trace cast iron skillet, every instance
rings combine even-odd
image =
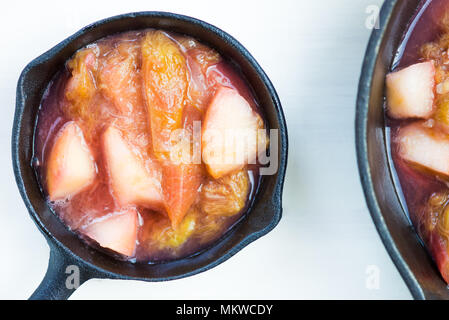
[[[282,211],[281,198],[287,160],[287,130],[281,105],[275,90],[265,73],[246,49],[232,37],[218,28],[196,19],[176,14],[160,12],[139,12],[120,15],[102,20],[86,27],[31,62],[23,71],[18,82],[15,114],[12,138],[12,152],[14,171],[19,191],[32,218],[47,240],[50,247],[50,258],[48,270],[41,284],[33,294],[30,299],[66,299],[75,291],[66,287],[68,266],[75,265],[80,268],[80,284],[92,278],[130,279],[148,281],[165,281],[190,276],[207,270],[227,260],[247,245],[272,230],[280,220]],[[270,128],[279,130],[278,172],[274,175],[264,177],[253,205],[245,217],[216,244],[195,256],[175,261],[156,264],[133,264],[116,260],[107,255],[88,246],[64,226],[48,207],[40,190],[31,164],[33,151],[33,133],[38,109],[42,95],[47,85],[55,73],[62,68],[66,60],[78,49],[105,36],[124,31],[142,29],[145,28],[157,28],[189,35],[194,37],[214,48],[239,68],[251,87],[266,117]]]
[[[421,2],[420,0],[386,0],[380,14],[380,29],[374,30],[371,36],[367,50],[360,79],[356,113],[356,143],[359,169],[367,203],[375,224],[384,244],[415,299],[449,299],[449,291],[438,270],[416,234],[400,204],[399,198],[396,193],[387,159],[383,112],[385,77],[389,71],[403,34]]]

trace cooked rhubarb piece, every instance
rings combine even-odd
[[[186,57],[186,61],[189,71],[189,75],[188,92],[187,97],[191,105],[201,111],[205,110],[209,101],[215,90],[213,87],[215,83],[211,77],[210,69],[221,61],[220,55],[214,50],[202,44],[195,40],[188,38],[182,38],[178,40]]]
[[[437,173],[449,176],[449,136],[425,127],[421,124],[411,124],[401,129],[397,138],[399,146],[399,155],[405,160],[412,163],[431,170]]]
[[[70,117],[75,119],[90,120],[91,118],[90,102],[96,91],[96,81],[95,77],[98,66],[98,62],[97,58],[99,51],[97,45],[78,51],[72,59],[67,63],[67,67],[70,71],[72,76],[69,80],[66,87],[65,95],[69,103],[66,112]]]
[[[441,204],[439,208],[440,213],[438,216],[434,216],[428,217],[427,221],[433,220],[431,223],[435,226],[426,230],[427,234],[424,236],[427,237],[431,252],[445,281],[449,284],[449,257],[447,243],[448,238],[449,234],[449,208],[447,205],[447,193],[446,196],[446,202]]]
[[[447,249],[447,235],[442,235],[436,231],[434,231],[429,235],[428,241],[431,253],[434,258],[439,270],[440,270],[442,276],[446,283],[449,283],[449,255]]]
[[[140,77],[138,71],[138,47],[133,43],[125,43],[118,44],[118,47],[109,55],[99,71],[99,87],[107,98],[112,100],[114,104],[121,114],[126,115],[134,111],[136,107],[143,105]]]
[[[156,164],[150,161],[145,162],[134,152],[133,148],[124,138],[119,130],[112,125],[103,133],[103,147],[113,193],[120,206],[125,206],[131,204],[140,205],[150,208],[157,209],[161,207],[162,203],[160,180],[160,174]]]
[[[438,124],[441,124],[443,128],[448,129],[449,129],[449,100],[444,100],[439,103],[438,104],[436,112],[434,117]]]
[[[203,169],[201,163],[200,146],[196,146],[198,153],[197,158],[193,153],[195,148],[194,145],[201,137],[194,137],[193,127],[195,121],[201,120],[201,114],[195,107],[187,106],[183,115],[183,129],[182,134],[177,136],[177,143],[172,145],[170,152],[170,160],[163,160],[163,180],[162,185],[165,207],[174,229],[177,229],[179,225],[190,208],[197,198],[199,189],[203,180]]]
[[[445,281],[449,283],[449,257],[447,245],[447,241],[449,234],[449,195],[447,191],[443,192],[438,192],[433,194],[429,199],[425,209],[417,222],[419,226],[419,230],[433,256],[438,267]]]
[[[172,223],[173,228],[176,229],[181,222],[191,206],[197,197],[199,188],[202,182],[202,169],[200,165],[192,164],[174,164],[168,163],[163,165],[163,182],[162,186],[164,193],[164,202],[167,213]]]
[[[99,88],[102,94],[111,104],[112,108],[108,114],[114,118],[113,122],[121,131],[127,141],[131,141],[143,158],[151,157],[151,140],[146,107],[143,96],[140,69],[140,42],[130,41],[128,42],[119,42],[112,51],[106,56],[99,69],[98,76]]]
[[[94,159],[90,150],[86,144],[83,136],[83,132],[75,122],[69,122],[62,127],[57,136],[49,157],[47,169],[47,186],[49,197],[51,201],[66,199],[76,194],[84,189],[92,183],[96,174],[96,167]]]
[[[410,118],[429,118],[434,110],[433,106],[434,98],[435,76],[435,69],[433,61],[428,61],[410,66],[397,72],[390,73],[386,78],[387,94],[387,108],[389,116],[399,119]]]
[[[199,214],[196,210],[192,208],[185,217],[176,229],[171,226],[171,222],[166,218],[157,213],[152,213],[146,220],[146,229],[142,238],[144,242],[152,242],[152,244],[160,249],[166,249],[168,248],[173,250],[179,249],[190,237],[194,233]]]
[[[202,73],[206,76],[209,67],[218,63],[222,60],[220,55],[213,49],[191,38],[185,37],[178,39],[180,45],[185,53],[189,56],[201,67]]]
[[[201,193],[201,207],[204,213],[214,215],[231,216],[240,212],[245,206],[249,192],[249,178],[245,169],[216,180],[210,180],[205,184],[203,185]]]
[[[115,213],[101,218],[89,225],[83,230],[86,235],[97,242],[101,247],[108,248],[121,254],[127,256],[133,256],[135,252],[137,236],[138,222],[138,215],[135,208],[129,208],[122,212]]]
[[[437,126],[447,133],[449,133],[449,97],[448,95],[444,95],[439,98],[436,102],[436,110],[434,116],[433,114],[433,118],[436,122],[435,121],[436,125]]]
[[[151,131],[153,148],[155,155],[160,159],[166,159],[167,154],[170,150],[170,138],[173,131],[182,127],[182,116],[187,87],[187,72],[185,59],[182,53],[178,47],[164,32],[158,31],[153,31],[146,34],[142,42],[142,66],[145,97],[149,113]]]
[[[265,152],[268,139],[264,130],[264,125],[260,116],[254,112],[246,100],[234,89],[224,87],[220,87],[217,91],[212,101],[207,110],[202,131],[202,155],[210,175],[215,178],[220,178],[232,172],[243,168],[246,163],[256,163],[256,156],[261,152]]]

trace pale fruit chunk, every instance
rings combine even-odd
[[[144,162],[133,150],[131,145],[127,143],[119,130],[112,125],[104,132],[103,139],[104,152],[114,195],[120,206],[125,206],[129,204],[133,204],[155,209],[162,207],[162,202],[160,177],[160,173],[154,163],[148,163],[146,167]]]
[[[86,227],[84,230],[85,235],[94,240],[101,246],[115,251],[126,256],[133,256],[135,252],[137,236],[138,222],[138,215],[135,208],[130,208],[123,212],[113,213],[113,214],[99,219]]]
[[[411,124],[401,129],[398,136],[399,150],[399,154],[404,160],[431,170],[437,173],[449,176],[449,137],[444,134],[425,127],[421,124]]]
[[[435,79],[435,67],[433,61],[430,61],[416,64],[396,72],[391,73],[386,77],[388,115],[398,119],[411,118],[427,118],[432,115],[433,110]]]
[[[231,216],[237,214],[245,207],[249,192],[250,187],[248,173],[244,170],[242,170],[237,172],[216,180],[209,181],[202,186],[201,195],[201,208],[204,213],[208,214],[224,216]]]
[[[50,154],[47,169],[47,182],[49,197],[51,201],[66,199],[78,193],[91,184],[96,176],[96,164],[89,148],[84,139],[82,131],[75,122],[67,122],[59,132]]]
[[[249,104],[236,90],[225,87],[220,87],[216,93],[206,112],[202,135],[202,155],[210,175],[215,178],[219,178],[232,172],[243,168],[246,163],[256,163],[256,156],[260,153],[265,151],[267,146],[268,140],[261,117],[255,112],[254,112]]]

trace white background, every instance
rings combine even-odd
[[[44,276],[48,259],[48,246],[28,215],[17,190],[11,166],[10,140],[15,102],[15,89],[20,72],[28,62],[87,24],[106,17],[131,11],[162,10],[193,16],[218,26],[238,39],[255,57],[271,79],[280,97],[286,116],[290,140],[289,161],[283,201],[284,207],[283,219],[274,231],[254,243],[223,264],[207,272],[185,279],[162,283],[148,283],[133,281],[90,280],[75,292],[71,299],[101,298],[183,299],[411,299],[410,294],[384,248],[372,222],[366,206],[359,180],[355,154],[354,133],[355,99],[362,60],[370,32],[365,23],[368,16],[365,9],[370,5],[381,5],[382,0],[260,1],[235,0],[219,1],[204,0],[126,1],[41,1],[2,1],[0,5],[0,28],[2,44],[0,51],[0,149],[0,298],[24,299],[30,295]],[[378,266],[380,273],[379,290],[367,289],[367,267]]]

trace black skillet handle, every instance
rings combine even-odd
[[[39,286],[31,296],[29,300],[59,300],[68,299],[75,290],[83,283],[91,278],[91,277],[87,271],[83,266],[77,265],[77,262],[72,258],[64,254],[58,248],[51,247],[48,268],[44,278]]]

